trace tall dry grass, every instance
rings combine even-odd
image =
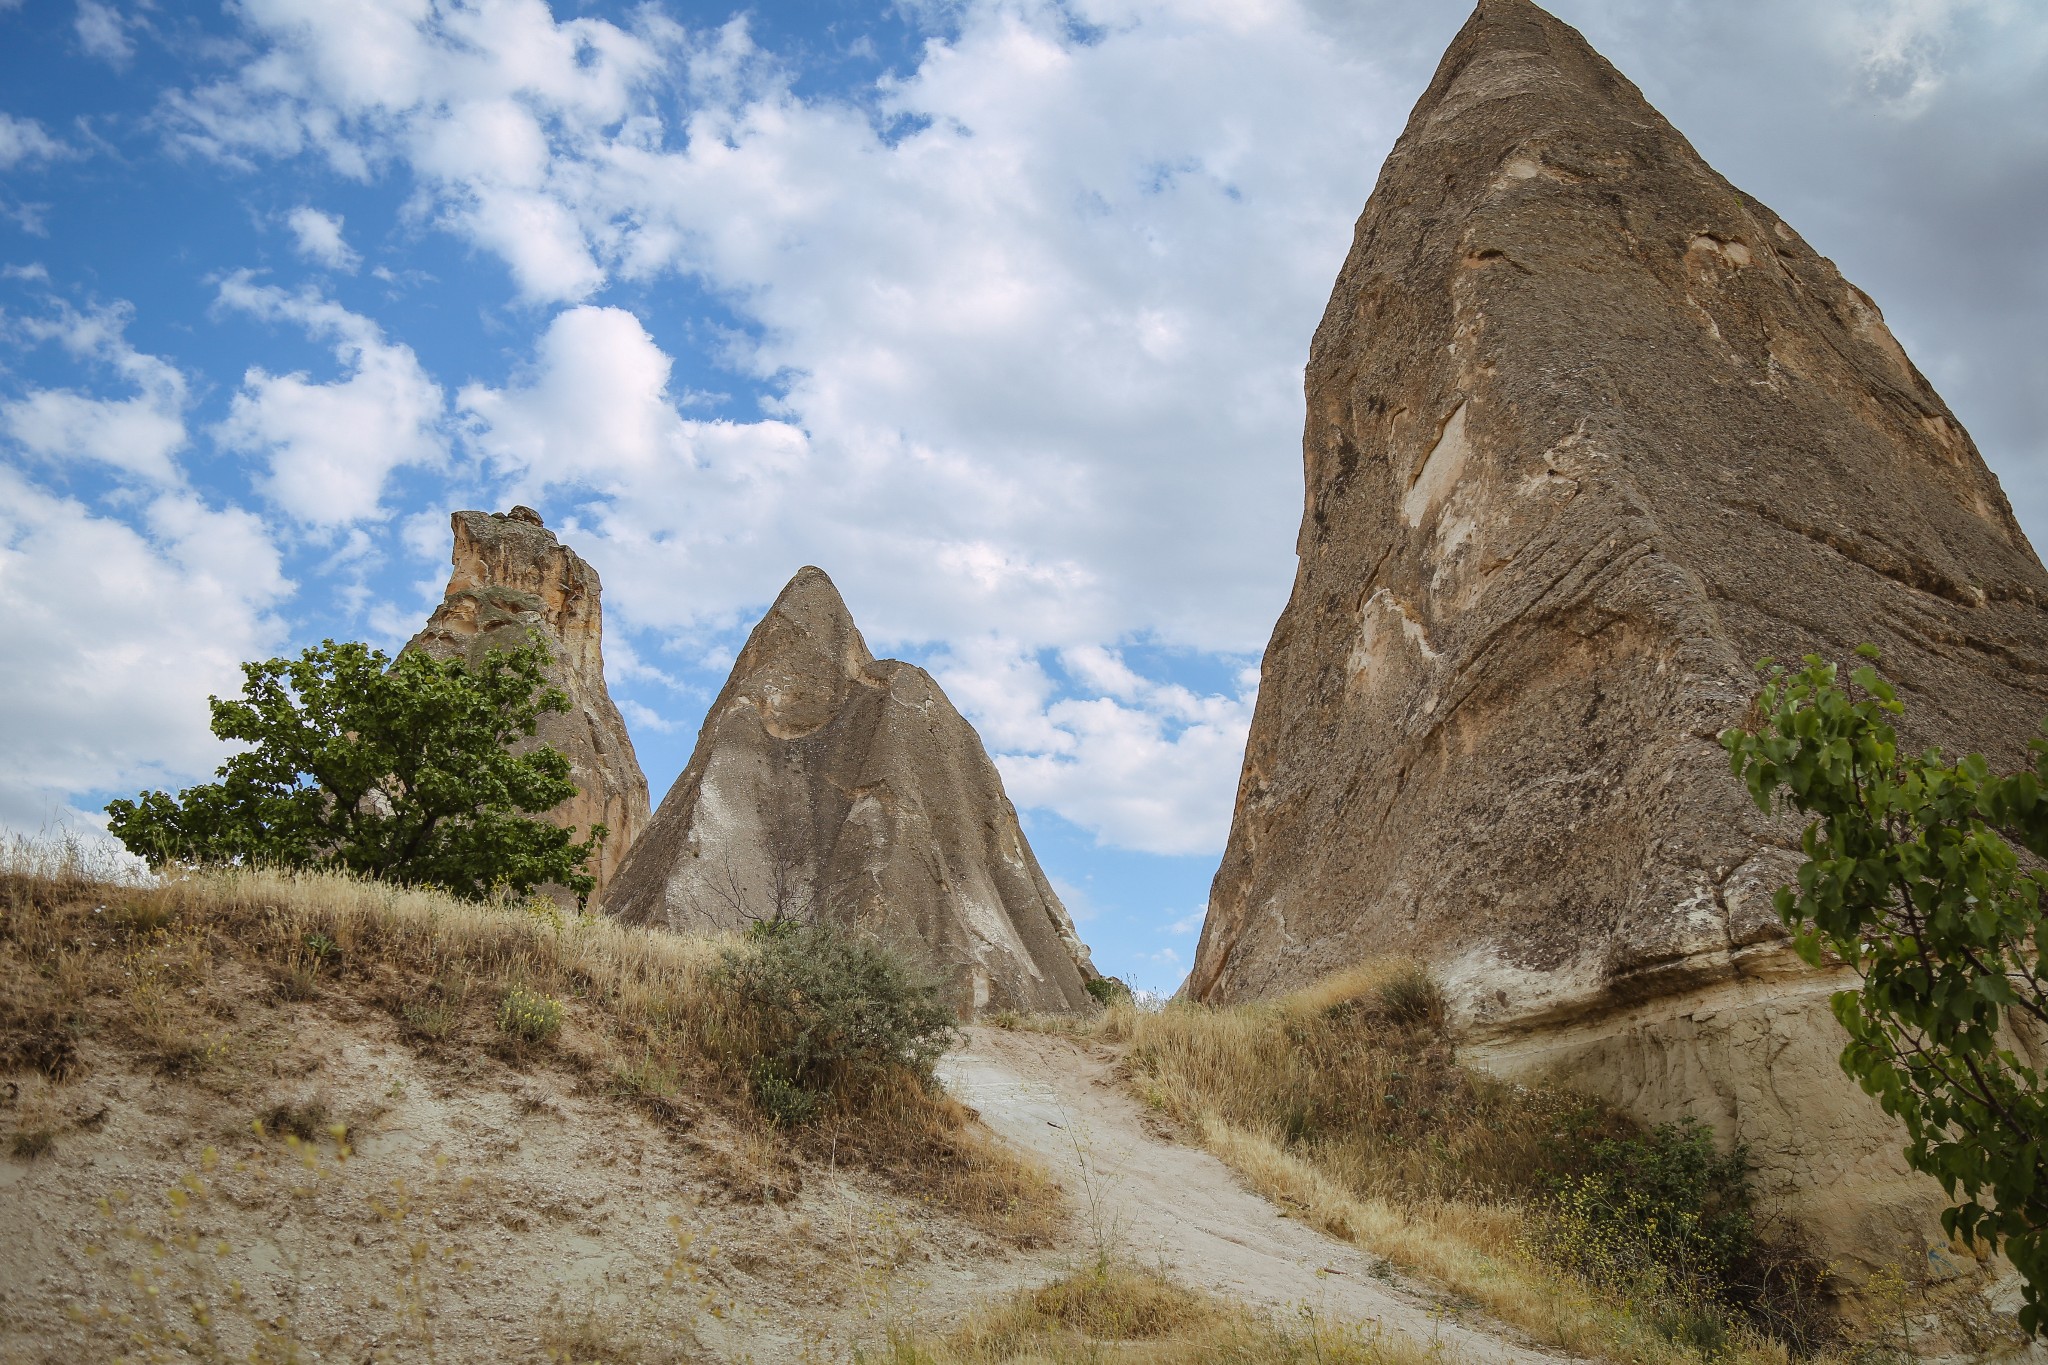
[[[1145,1103],[1179,1121],[1255,1188],[1317,1226],[1473,1301],[1497,1318],[1567,1352],[1642,1365],[1688,1365],[1701,1359],[1779,1365],[1792,1355],[1787,1343],[1717,1299],[1716,1287],[1681,1283],[1647,1255],[1598,1285],[1574,1275],[1546,1254],[1561,1234],[1546,1197],[1571,1154],[1635,1130],[1626,1118],[1560,1087],[1508,1085],[1458,1067],[1438,994],[1426,973],[1413,962],[1389,959],[1364,964],[1274,1001],[1219,1009],[1176,1001],[1157,1011],[1114,1005],[1093,1026],[1100,1037],[1125,1044],[1129,1081]],[[1795,1344],[1810,1351],[1816,1317],[1804,1322]]]
[[[344,875],[226,868],[143,882],[107,880],[87,850],[16,847],[0,859],[0,1071],[30,1071],[58,1081],[73,1072],[94,1040],[136,1051],[161,1070],[232,1090],[261,1058],[233,1020],[251,1000],[382,1009],[416,1048],[453,1057],[486,1053],[511,1066],[567,1066],[593,1085],[679,1129],[713,1118],[737,1138],[705,1149],[733,1195],[774,1201],[792,1195],[816,1163],[872,1172],[915,1197],[1012,1243],[1035,1244],[1052,1236],[1062,1217],[1061,1196],[1045,1177],[982,1137],[960,1105],[909,1075],[883,1074],[858,1092],[840,1095],[814,1125],[780,1130],[760,1116],[747,1095],[752,1026],[714,968],[739,943],[624,926],[608,918],[566,914],[548,900],[486,904]]]

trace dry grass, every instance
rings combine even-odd
[[[1186,1288],[1150,1271],[1112,1261],[1091,1266],[984,1311],[944,1338],[898,1335],[884,1359],[892,1365],[1237,1365],[1417,1365],[1432,1357],[1428,1352],[1351,1326],[1321,1322],[1305,1312],[1288,1322]]]
[[[837,1101],[816,1125],[789,1133],[769,1127],[747,1100],[744,1029],[712,972],[726,943],[622,926],[604,917],[563,916],[551,903],[483,904],[349,877],[230,869],[188,874],[153,885],[110,879],[89,850],[18,841],[0,849],[0,1068],[61,1081],[77,1064],[81,1037],[112,1040],[161,1070],[228,1095],[256,1084],[273,1043],[237,1021],[253,999],[312,1001],[341,1011],[369,1006],[391,1014],[414,1046],[452,1061],[487,1052],[510,1066],[560,1066],[683,1132],[709,1114],[742,1134],[727,1150],[726,1183],[734,1197],[776,1200],[794,1193],[817,1164],[871,1174],[1013,1245],[1045,1242],[1062,1222],[1062,1198],[1045,1178],[983,1138],[960,1105],[906,1076]],[[10,1141],[24,1153],[62,1141],[61,1125],[44,1132],[20,1119]]]
[[[1124,1043],[1130,1083],[1149,1106],[1172,1117],[1264,1194],[1320,1228],[1434,1282],[1547,1344],[1578,1354],[1643,1365],[1683,1365],[1703,1359],[1778,1365],[1790,1357],[1785,1345],[1730,1314],[1709,1324],[1715,1339],[1702,1348],[1667,1276],[1649,1266],[1635,1283],[1590,1285],[1534,1254],[1545,1186],[1561,1145],[1628,1131],[1627,1120],[1560,1088],[1510,1086],[1459,1068],[1444,1025],[1441,1004],[1426,974],[1412,962],[1385,960],[1364,964],[1276,1001],[1219,1010],[1177,1002],[1155,1012],[1115,1005],[1095,1022],[1098,1037]]]

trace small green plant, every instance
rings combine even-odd
[[[132,934],[144,936],[170,927],[176,920],[174,908],[164,900],[138,897],[120,902],[113,908],[113,919]]]
[[[401,1013],[409,1033],[430,1042],[445,1041],[453,1032],[459,1017],[457,1010],[450,1002],[442,999],[425,999],[404,1003]]]
[[[561,1004],[552,998],[523,986],[513,986],[501,999],[498,1022],[501,1031],[528,1045],[541,1045],[553,1039],[561,1028],[563,1013]]]
[[[757,924],[745,946],[727,950],[713,978],[731,997],[754,1101],[778,1124],[788,1126],[811,1122],[836,1097],[854,1096],[876,1086],[888,1073],[906,1071],[928,1084],[933,1065],[956,1035],[956,1024],[937,983],[918,974],[881,944],[828,925],[779,921]]]

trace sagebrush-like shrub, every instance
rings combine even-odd
[[[501,1030],[525,1043],[536,1045],[547,1042],[559,1032],[562,1021],[562,1006],[550,997],[521,986],[514,986],[502,997],[499,1015],[499,1026]]]
[[[730,994],[752,1094],[763,1111],[785,1127],[810,1122],[837,1098],[874,1088],[889,1072],[903,1071],[928,1084],[934,1063],[956,1037],[955,1021],[937,983],[918,972],[880,942],[828,925],[776,921],[755,926],[744,946],[727,950],[714,974],[717,984]]]

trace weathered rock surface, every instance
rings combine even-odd
[[[960,1009],[1078,1010],[1091,1005],[1084,983],[1097,974],[1059,899],[1040,870],[980,738],[924,669],[872,656],[836,588],[822,571],[807,566],[788,584],[747,642],[703,726],[695,751],[601,904],[627,922],[702,932],[774,917],[823,918],[861,928],[921,959],[951,980]]]
[[[548,819],[585,837],[592,824],[604,823],[611,832],[590,866],[601,891],[618,869],[650,817],[649,791],[622,719],[607,690],[603,674],[601,588],[597,572],[545,528],[540,517],[529,508],[516,507],[508,514],[460,511],[453,514],[453,572],[443,602],[405,648],[478,665],[488,649],[513,650],[530,644],[529,632],[537,632],[554,657],[546,678],[569,698],[569,710],[541,716],[534,742],[552,745],[569,759],[579,794],[549,813]]]
[[[1792,827],[1759,817],[1729,774],[1713,736],[1742,717],[1757,660],[1878,645],[1909,709],[1908,738],[2015,762],[2048,709],[2048,579],[1971,439],[1891,336],[1874,304],[1767,208],[1728,184],[1580,35],[1525,0],[1482,0],[1419,102],[1369,201],[1313,344],[1306,377],[1305,504],[1294,589],[1267,651],[1234,822],[1187,992],[1212,1002],[1263,996],[1370,954],[1412,951],[1443,974],[1475,1057],[1508,1071],[1558,1073],[1656,1120],[1691,1112],[1750,1142],[1768,1183],[1787,1195],[1832,1251],[1882,1256],[1925,1229],[1938,1192],[1904,1172],[1897,1133],[1837,1069],[1827,979],[1791,959],[1768,901],[1794,865]]]

